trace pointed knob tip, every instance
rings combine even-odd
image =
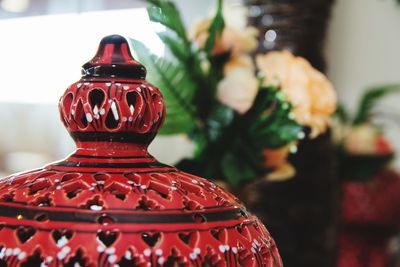
[[[116,44],[127,43],[127,42],[126,38],[122,36],[117,34],[112,34],[114,35],[110,35],[103,37],[100,43],[101,45],[108,44]]]
[[[134,59],[131,53],[128,41],[126,38],[120,35],[110,35],[103,38],[101,41],[97,52],[93,59],[82,66],[82,77],[119,78],[145,79],[146,73],[146,68]]]

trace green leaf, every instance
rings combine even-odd
[[[234,118],[234,111],[230,108],[224,105],[218,104],[216,104],[212,109],[208,117],[207,122],[207,133],[210,140],[211,141],[217,141],[221,136],[225,128],[231,124]]]
[[[299,133],[303,131],[303,127],[295,123],[286,123],[280,125],[274,122],[273,124],[261,131],[256,132],[256,134],[252,135],[252,144],[259,148],[266,148],[264,147],[273,148],[279,148],[284,146],[298,139]]]
[[[247,129],[246,134],[249,143],[257,149],[262,149],[266,147],[273,148],[278,148],[288,144],[298,139],[300,133],[304,130],[302,126],[297,123],[290,115],[292,107],[288,101],[286,101],[279,89],[272,87],[268,87],[266,88],[262,88],[257,96],[252,108],[249,111],[243,118],[244,122],[242,126],[243,129]]]
[[[169,49],[176,58],[177,60],[182,62],[186,62],[191,55],[191,51],[187,49],[187,48],[181,39],[177,38],[166,32],[161,32],[157,34],[159,37],[163,42]]]
[[[350,117],[345,107],[341,104],[340,103],[337,107],[335,114],[336,117],[343,123],[349,122]]]
[[[218,0],[216,13],[214,17],[208,30],[208,34],[209,34],[205,44],[205,48],[204,49],[207,54],[210,55],[215,45],[215,44],[217,37],[221,35],[223,30],[225,26],[225,24],[222,11],[222,0]]]
[[[245,120],[249,122],[249,123],[262,117],[268,116],[270,113],[274,112],[274,110],[278,107],[274,104],[278,101],[280,101],[279,95],[280,93],[278,88],[272,87],[261,87],[251,108],[245,115]]]
[[[190,78],[185,68],[177,64],[173,64],[162,58],[159,58],[151,53],[141,42],[131,39],[131,42],[137,57],[140,62],[148,68],[148,81],[152,83],[158,87],[164,96],[164,100],[167,104],[167,110],[166,121],[160,131],[161,134],[169,134],[184,133],[189,131],[196,127],[197,121],[196,109],[191,105],[196,89],[196,85]]]
[[[194,158],[199,158],[203,155],[202,154],[210,143],[208,141],[205,135],[203,134],[195,134],[192,136],[192,140],[193,142],[195,147],[194,148],[193,154]]]
[[[386,86],[382,86],[373,88],[367,91],[362,97],[360,103],[359,108],[356,114],[355,118],[353,122],[354,125],[362,123],[367,121],[370,117],[372,108],[376,105],[379,100],[385,96],[391,93],[400,92],[400,85],[388,85]]]
[[[258,174],[254,167],[246,161],[245,157],[242,157],[242,155],[237,153],[226,153],[223,158],[221,164],[222,171],[227,180],[229,184],[235,187],[246,182],[254,179],[258,177]]]
[[[147,2],[151,4],[147,9],[149,17],[151,21],[160,23],[171,30],[176,33],[177,37],[181,38],[184,43],[187,44],[189,43],[184,25],[179,11],[173,2],[166,0],[147,0]]]

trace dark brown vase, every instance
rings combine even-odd
[[[315,139],[300,142],[297,154],[291,156],[290,160],[297,170],[297,175],[292,180],[277,182],[260,182],[249,187],[246,195],[251,196],[245,202],[269,227],[278,244],[286,267],[330,267],[335,266],[336,251],[336,231],[338,208],[338,197],[339,187],[333,166],[334,162],[333,149],[328,133]],[[301,1],[287,0],[245,0],[249,10],[249,24],[258,28],[260,32],[258,53],[264,53],[269,51],[286,49],[309,60],[313,66],[321,71],[325,71],[325,63],[322,51],[333,0],[305,0]]]
[[[260,33],[259,38],[259,46],[256,53],[262,53],[273,50],[277,50],[288,49],[298,56],[302,56],[308,59],[314,67],[320,70],[325,70],[325,60],[322,52],[327,28],[329,21],[331,9],[334,0],[244,0],[249,9],[249,21],[250,25],[257,27]]]

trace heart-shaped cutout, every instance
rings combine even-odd
[[[14,199],[14,197],[13,193],[7,193],[5,194],[0,197],[0,201],[3,202],[12,202]]]
[[[20,226],[17,230],[16,232],[17,236],[21,243],[25,243],[35,235],[36,231],[33,227],[27,226]]]
[[[243,233],[243,225],[239,225],[234,228],[241,234]]]
[[[97,234],[98,241],[99,241],[107,247],[108,247],[114,243],[117,239],[119,235],[119,232],[117,231],[112,231],[106,230],[108,231],[99,231]]]
[[[34,253],[28,257],[27,258],[20,266],[20,267],[24,267],[41,266],[45,266],[43,259],[43,257],[41,254],[41,253],[40,249],[35,249]],[[6,263],[5,265],[1,265],[1,260],[0,262],[0,266],[10,266]]]
[[[153,247],[157,244],[161,236],[161,234],[159,233],[142,233],[142,238],[145,243],[150,246]]]
[[[247,226],[242,224],[239,225],[235,227],[235,228],[238,233],[239,233],[248,240],[251,240],[251,235]]]
[[[185,243],[188,245],[189,245],[191,237],[192,237],[193,233],[194,232],[184,233],[182,232],[178,234],[179,238]]]
[[[52,236],[55,242],[58,247],[62,247],[66,244],[67,244],[70,239],[72,238],[73,234],[74,233],[70,230],[65,229],[59,230],[57,229],[53,231]]]
[[[221,229],[215,228],[216,229],[211,229],[211,231],[210,231],[212,235],[215,239],[219,240],[219,236],[221,232]]]

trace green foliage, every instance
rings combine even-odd
[[[224,64],[230,59],[230,52],[214,55],[213,51],[217,38],[221,35],[225,25],[222,10],[222,0],[218,0],[216,12],[212,20],[208,30],[208,37],[203,48],[198,50],[199,56],[203,61],[207,60],[209,64],[208,70],[204,70],[202,74],[194,77],[199,86],[200,90],[197,92],[195,105],[199,107],[199,114],[202,120],[207,121],[208,119],[213,120],[212,116],[215,109],[214,107],[219,105],[215,98],[218,82],[223,78],[223,70]],[[200,60],[196,61],[200,63]],[[196,70],[192,71],[196,73]]]
[[[196,125],[196,109],[191,104],[196,86],[190,78],[185,68],[177,64],[173,64],[162,58],[160,58],[150,53],[148,49],[140,42],[136,40],[130,40],[137,54],[136,56],[140,62],[148,68],[148,80],[152,83],[158,86],[163,94],[165,102],[167,103],[167,118],[160,132],[164,134],[173,134],[191,131]]]
[[[187,37],[185,28],[179,12],[173,2],[166,0],[147,0],[151,4],[148,8],[149,17],[152,21],[160,23],[169,29],[170,31],[157,33],[160,38],[171,52],[174,58],[174,62],[180,69],[184,69],[186,78],[192,81],[193,86],[187,89],[175,88],[176,92],[183,90],[193,90],[190,92],[191,98],[189,99],[186,98],[179,102],[188,107],[196,107],[198,117],[196,118],[199,124],[204,124],[200,121],[204,120],[204,116],[201,116],[204,105],[198,105],[199,95],[206,95],[205,93],[201,94],[199,88],[211,88],[207,82],[209,80],[202,71],[201,66],[200,51],[193,50],[192,44]],[[181,109],[179,108],[175,109],[176,106],[167,104],[169,113],[180,113]],[[164,130],[159,133],[163,134],[178,132],[186,132],[187,127],[176,129],[173,132]],[[172,119],[167,118],[166,126]],[[184,125],[180,123],[174,126],[178,127]],[[170,128],[167,125],[164,129]]]
[[[299,135],[303,130],[303,127],[295,122],[291,114],[292,107],[290,105],[284,98],[282,93],[278,88],[268,87],[262,87],[251,110],[248,113],[243,119],[247,121],[249,130],[248,133],[249,138],[255,147],[261,147],[278,148],[298,139]]]
[[[263,157],[261,152],[266,147],[258,147],[254,146],[253,142],[246,137],[246,135],[239,131],[236,136],[232,139],[230,149],[223,155],[221,163],[221,167],[223,171],[224,176],[229,183],[230,184],[236,187],[244,184],[248,182],[253,180],[258,177],[266,171],[265,167],[263,165]]]
[[[209,55],[210,55],[215,45],[216,39],[221,35],[223,30],[225,26],[222,10],[222,0],[218,0],[217,10],[215,15],[208,30],[208,37],[205,44],[205,52]]]
[[[202,120],[206,121],[209,119],[213,120],[214,110],[216,106],[220,105],[216,98],[216,92],[218,84],[223,77],[223,70],[224,64],[228,61],[229,57],[229,53],[225,53],[213,56],[208,59],[203,59],[209,61],[209,70],[205,72],[203,77],[199,77],[195,80],[199,85],[199,89],[196,95],[194,104],[199,107],[199,115]]]
[[[147,10],[151,21],[160,23],[174,32],[180,39],[184,41],[186,46],[189,42],[186,34],[186,30],[183,23],[179,12],[174,3],[164,0],[146,0],[151,4]]]
[[[270,87],[262,87],[252,107],[245,115],[241,116],[235,113],[229,108],[222,105],[217,106],[210,114],[205,134],[205,139],[200,138],[201,143],[198,147],[195,160],[197,164],[202,171],[200,174],[210,177],[223,177],[231,186],[239,186],[254,179],[267,170],[263,165],[262,150],[267,147],[272,148],[278,148],[298,139],[299,135],[303,130],[302,126],[297,124],[291,117],[291,107],[285,99],[279,89]]]
[[[384,97],[391,93],[400,92],[400,85],[387,85],[385,86],[375,87],[370,89],[365,93],[361,99],[358,110],[354,119],[353,123],[354,125],[362,123],[368,121],[371,115],[371,111],[375,106],[379,100]]]
[[[163,0],[147,0],[151,5],[147,8],[150,20],[161,24],[171,31],[166,32],[162,32],[158,33],[159,37],[164,43],[176,58],[178,62],[186,63],[190,59],[192,55],[191,44],[187,36],[185,27],[178,10],[174,3],[169,1]]]
[[[262,173],[266,171],[263,165],[262,150],[266,148],[278,148],[286,145],[298,139],[303,127],[295,122],[291,116],[291,112],[292,108],[284,98],[282,93],[278,88],[270,87],[261,87],[259,92],[251,109],[243,116],[238,117],[231,123],[228,131],[229,137],[223,137],[224,140],[229,140],[229,147],[221,157],[221,168],[226,179],[232,186],[238,186],[247,182],[257,177]]]
[[[253,180],[258,174],[255,168],[246,160],[244,155],[240,153],[240,149],[239,151],[234,151],[226,153],[223,158],[221,164],[221,168],[225,177],[230,185],[236,187],[249,181]]]
[[[188,50],[186,46],[182,40],[173,36],[172,35],[165,32],[162,32],[158,33],[159,38],[163,41],[163,42],[169,49],[178,61],[179,62],[180,61],[184,62],[188,60],[189,59],[191,55],[190,50]]]
[[[162,90],[167,107],[167,119],[160,133],[165,134],[187,133],[195,145],[194,158],[182,160],[178,165],[181,169],[206,177],[225,180],[233,186],[238,186],[256,178],[266,170],[263,165],[262,150],[267,147],[272,148],[278,148],[298,139],[299,133],[303,131],[303,127],[297,124],[291,117],[291,107],[277,88],[267,87],[261,88],[252,108],[243,117],[230,108],[220,103],[216,98],[217,85],[223,77],[224,64],[229,60],[231,55],[230,51],[217,55],[213,54],[215,43],[222,33],[225,26],[222,10],[222,0],[217,0],[217,9],[208,30],[208,36],[204,48],[196,48],[187,37],[185,28],[178,10],[172,1],[166,0],[147,0],[150,5],[148,9],[149,18],[154,22],[162,23],[169,31],[158,33],[160,38],[170,51],[172,55],[172,60],[168,61],[151,54],[142,43],[133,40],[133,46],[138,54],[137,57],[149,70],[148,80]],[[209,62],[209,68],[201,68],[203,62]]]
[[[346,109],[343,105],[339,104],[338,105],[335,114],[335,116],[341,121],[339,122],[345,123],[349,122],[350,118],[350,117]]]
[[[210,113],[210,114],[206,123],[207,135],[209,139],[211,142],[219,140],[221,137],[221,135],[225,129],[227,127],[231,124],[233,120],[235,115],[233,110],[232,109],[221,104],[218,104],[214,106],[214,107]]]

